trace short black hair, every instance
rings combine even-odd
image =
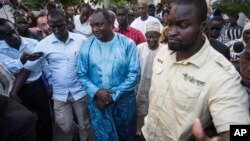
[[[153,4],[151,4],[147,7],[149,8],[156,9],[156,6]]]
[[[206,21],[207,17],[208,9],[207,4],[205,0],[177,0],[175,4],[178,5],[189,5],[193,4],[196,8],[197,11],[196,12],[198,17],[200,21],[201,22],[202,22]]]
[[[117,8],[117,12],[119,10],[123,10],[128,14],[129,14],[129,10],[128,7],[124,6],[118,6]]]
[[[25,17],[28,21],[28,17],[23,14],[19,14],[21,15],[17,15],[13,17],[15,22],[17,21],[15,20],[19,17]]]
[[[224,21],[222,17],[220,16],[215,16],[209,21],[213,22],[211,21],[218,21],[223,23],[224,25]]]
[[[90,13],[91,15],[92,11],[92,8],[89,4],[85,3],[81,5],[79,9],[80,11],[84,8],[86,8]]]
[[[49,16],[54,18],[59,17],[60,17],[66,20],[66,18],[64,12],[60,10],[56,9],[53,9],[49,11],[48,16],[49,18]]]
[[[110,23],[112,24],[112,19],[108,11],[109,10],[98,8],[93,12],[93,14],[102,13],[104,18],[105,19]]]

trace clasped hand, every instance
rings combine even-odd
[[[97,91],[95,95],[96,95],[95,103],[97,108],[101,110],[107,105],[111,103],[113,103],[112,96],[110,95],[114,92],[112,90],[106,89],[101,89]]]

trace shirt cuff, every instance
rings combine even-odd
[[[117,101],[119,94],[120,96],[120,91],[118,90],[115,91],[115,92],[111,94],[113,101],[116,102],[116,99]]]

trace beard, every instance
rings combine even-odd
[[[174,43],[176,44],[168,44],[169,49],[176,52],[179,51],[184,51],[189,49],[190,47],[190,45],[186,45],[180,44]]]

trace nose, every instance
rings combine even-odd
[[[92,28],[93,32],[94,32],[98,31],[98,27],[97,26],[93,26]]]
[[[141,8],[139,8],[138,11],[141,12],[144,10]]]
[[[170,36],[174,36],[178,34],[177,28],[174,26],[170,26],[168,29],[168,35]]]

